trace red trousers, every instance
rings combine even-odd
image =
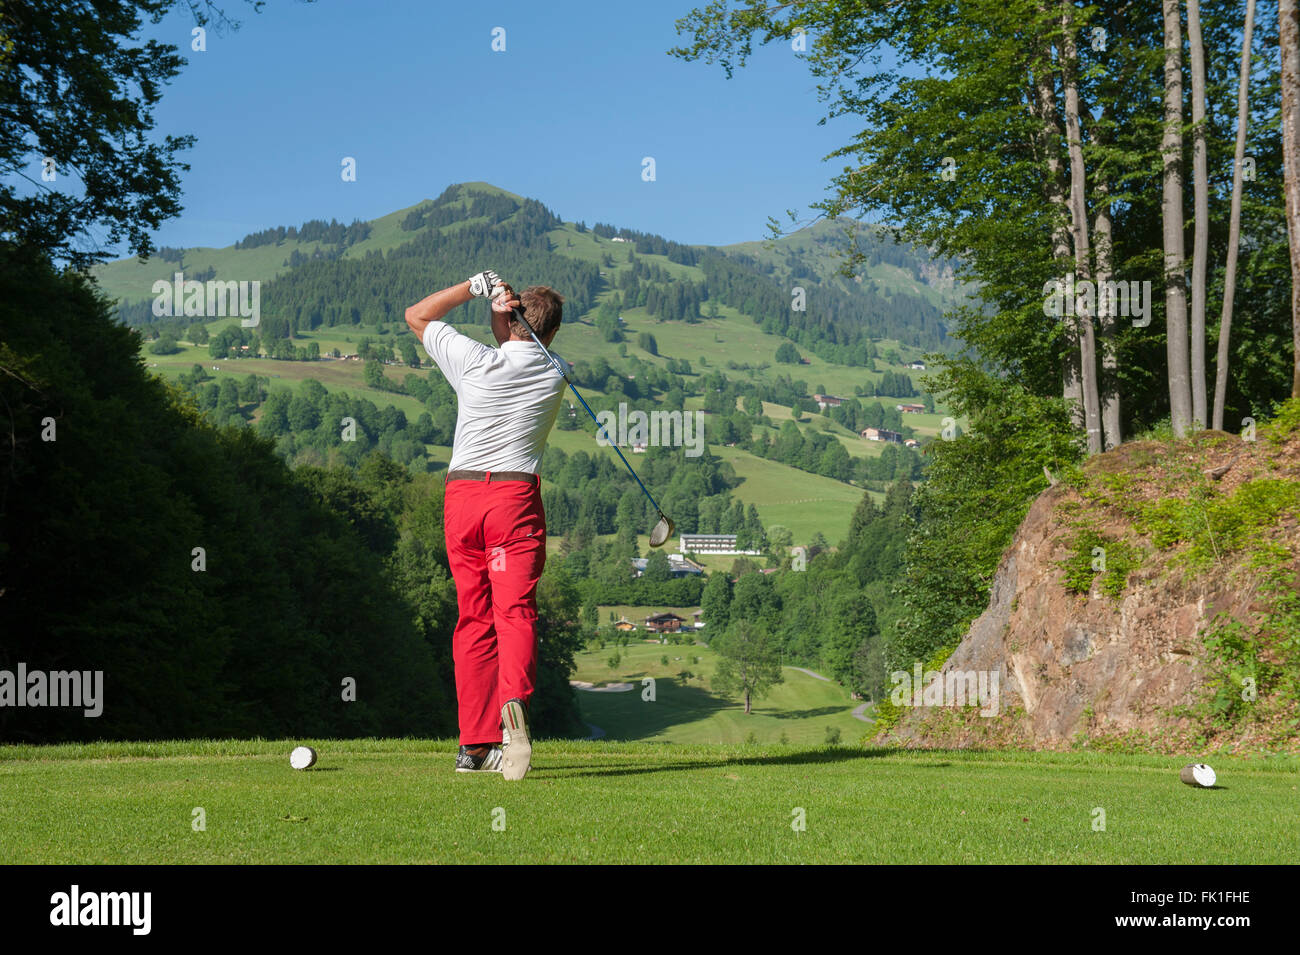
[[[528,703],[535,689],[537,652],[536,588],[545,564],[545,521],[540,488],[537,482],[452,480],[445,487],[444,525],[448,560],[456,587],[459,617],[453,636],[453,655],[458,702],[460,743],[466,745],[501,742],[501,707],[512,698]]]

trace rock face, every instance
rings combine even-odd
[[[1177,549],[1162,551],[1147,544],[1140,568],[1131,574],[1120,597],[1110,596],[1096,590],[1084,596],[1066,589],[1063,563],[1071,556],[1081,511],[1080,494],[1063,484],[1046,489],[1032,506],[1000,564],[991,588],[989,605],[940,671],[950,686],[958,674],[995,673],[1001,690],[997,716],[979,716],[975,707],[911,706],[884,741],[913,746],[1021,745],[1036,748],[1068,748],[1083,739],[1121,736],[1136,731],[1144,740],[1165,739],[1169,749],[1180,749],[1178,738],[1195,736],[1195,722],[1181,710],[1205,698],[1208,674],[1202,637],[1221,612],[1240,620],[1258,619],[1261,612],[1250,578],[1235,561],[1226,561],[1212,573],[1191,577],[1176,563]],[[1121,518],[1095,516],[1088,528],[1108,539],[1134,538],[1133,529]],[[1290,525],[1279,531],[1294,546],[1298,535]]]
[[[1226,596],[1209,581],[1194,589],[1144,586],[1136,580],[1119,601],[1096,592],[1084,598],[1068,592],[1061,583],[1064,572],[1059,565],[1069,553],[1061,538],[1069,534],[1053,519],[1055,502],[1069,492],[1053,487],[1034,503],[994,578],[989,606],[942,668],[945,676],[954,671],[996,672],[1001,690],[1000,718],[1014,723],[997,729],[1044,746],[1069,743],[1075,735],[1099,727],[1112,731],[1163,729],[1170,723],[1169,708],[1193,704],[1203,676],[1191,648],[1199,645],[1198,630],[1208,621],[1207,608],[1221,604]],[[901,723],[896,734],[900,739],[960,745],[980,736],[980,726],[926,730],[926,710],[918,710]]]

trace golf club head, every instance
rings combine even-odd
[[[651,533],[649,541],[651,547],[659,547],[669,540],[673,534],[675,527],[674,523],[667,516],[660,512],[660,518]]]

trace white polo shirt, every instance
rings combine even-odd
[[[538,472],[545,443],[557,417],[566,383],[539,345],[532,341],[507,341],[494,348],[459,333],[443,320],[429,323],[423,336],[423,345],[458,395],[458,414],[450,470],[507,471]],[[570,374],[572,367],[556,356]]]

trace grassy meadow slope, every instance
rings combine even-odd
[[[716,695],[709,690],[718,659],[716,652],[703,645],[652,644],[638,640],[628,646],[586,650],[574,656],[578,667],[573,679],[596,685],[631,683],[631,691],[580,690],[578,697],[584,720],[597,727],[611,740],[681,743],[773,743],[782,741],[798,745],[815,745],[824,742],[828,730],[838,731],[843,742],[857,742],[870,727],[870,723],[850,715],[860,704],[850,699],[844,687],[790,666],[782,668],[784,682],[773,687],[766,697],[754,700],[752,713],[745,716],[741,702]],[[643,700],[643,682],[647,677],[655,680],[655,701]]]

